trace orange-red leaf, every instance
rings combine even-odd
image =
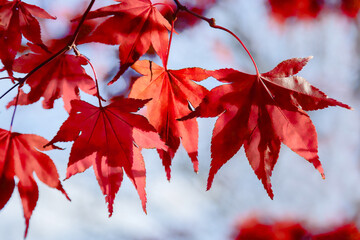
[[[350,107],[333,99],[329,98],[322,92],[308,83],[304,78],[294,76],[306,65],[310,58],[294,58],[282,62],[271,71],[260,75],[250,75],[231,69],[223,69],[207,72],[213,77],[227,84],[212,89],[195,110],[187,116],[181,119],[185,120],[196,116],[201,117],[213,117],[218,116],[213,132],[211,145],[212,159],[207,188],[211,187],[215,173],[244,145],[246,155],[250,164],[257,176],[262,182],[269,196],[273,198],[271,187],[270,176],[278,158],[281,142],[314,165],[324,178],[323,170],[317,152],[317,136],[315,128],[306,112],[308,110],[316,110],[331,106],[339,106],[350,109]]]
[[[105,7],[104,7],[92,12],[90,12],[88,18],[94,18],[107,16],[111,16],[100,25],[87,40],[88,42],[93,41],[108,44],[113,44],[120,45],[119,49],[120,67],[119,71],[110,83],[115,81],[133,64],[143,55],[147,52],[150,46],[152,45],[156,52],[164,62],[166,58],[168,43],[168,32],[171,28],[169,23],[149,0],[115,0],[121,3]]]
[[[92,166],[101,189],[106,198],[110,217],[113,211],[113,203],[115,196],[119,189],[123,178],[123,169],[137,190],[141,200],[144,211],[146,210],[145,175],[146,174],[144,162],[141,153],[141,147],[150,148],[167,149],[155,130],[143,116],[131,113],[135,112],[145,104],[149,100],[121,99],[117,99],[106,107],[97,107],[80,100],[74,100],[70,103],[72,107],[69,117],[63,124],[57,134],[47,145],[51,145],[57,142],[74,141],[71,151],[68,165],[66,177],[69,178],[75,174],[82,172]]]
[[[162,138],[169,147],[168,151],[159,150],[159,154],[163,161],[168,179],[170,179],[170,168],[171,162],[180,144],[180,139],[192,162],[195,171],[198,172],[198,162],[197,158],[198,152],[198,127],[197,122],[194,118],[187,121],[177,121],[178,118],[192,112],[189,108],[189,103],[193,106],[198,106],[204,96],[207,94],[208,90],[192,81],[200,81],[208,77],[205,70],[200,68],[189,68],[178,70],[168,70],[150,61],[145,60],[136,62],[132,68],[144,76],[136,80],[132,88],[129,96],[133,98],[144,99],[154,99],[146,104],[147,110],[147,117],[152,125],[156,128]]]
[[[74,99],[80,99],[79,93],[79,89],[87,93],[92,94],[96,94],[95,84],[91,77],[87,75],[83,67],[87,62],[83,56],[76,56],[68,54],[62,54],[44,66],[29,77],[25,82],[32,88],[28,93],[20,92],[18,103],[20,105],[27,105],[38,101],[41,97],[45,97],[42,102],[45,109],[53,108],[54,102],[57,99],[62,98],[64,102],[64,108],[68,111],[70,111],[70,101]],[[52,56],[53,52],[46,51],[42,48],[32,44],[29,45],[33,53],[26,54],[15,60],[13,67],[14,71],[22,73],[28,73],[48,58]],[[15,99],[6,106],[9,107],[16,103]]]
[[[43,147],[48,141],[41,137],[36,135],[15,133],[0,129],[0,209],[2,209],[8,201],[11,196],[15,186],[14,177],[16,176],[19,180],[17,185],[24,211],[24,215],[26,224],[25,237],[26,237],[29,225],[29,221],[38,199],[38,188],[33,176],[34,171],[39,179],[50,187],[55,188],[62,192],[69,199],[60,182],[58,173],[54,164],[50,158],[38,150],[44,150]],[[49,150],[54,148],[49,148]]]

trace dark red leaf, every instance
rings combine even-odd
[[[309,230],[305,228],[303,223],[297,222],[291,220],[273,221],[271,218],[267,217],[263,219],[259,219],[252,217],[242,222],[241,224],[237,225],[234,233],[232,239],[237,240],[311,240],[356,240],[360,239],[360,232],[354,223],[349,223],[336,227],[325,226],[321,228],[313,224],[305,224],[309,226]],[[315,232],[324,232],[320,234]]]
[[[237,227],[237,233],[234,238],[234,240],[299,240],[312,239],[310,233],[300,224],[295,222],[289,221],[284,221],[272,223],[272,224],[259,222],[259,220],[254,218],[250,218]]]
[[[287,1],[279,0],[269,0],[270,7],[273,15],[281,22],[282,22],[288,18],[292,17],[296,17],[300,19],[309,19],[316,18],[322,9],[324,5],[324,0],[285,0]]]
[[[341,0],[341,9],[347,16],[352,18],[356,18],[360,9],[360,1],[358,0]]]
[[[114,198],[120,187],[123,177],[123,169],[133,183],[140,197],[144,211],[146,210],[145,175],[146,174],[144,162],[141,153],[141,148],[155,148],[167,150],[167,148],[154,129],[144,117],[130,112],[135,112],[145,104],[149,100],[121,99],[117,99],[109,105],[105,107],[96,107],[83,101],[77,100],[71,102],[72,109],[68,118],[63,124],[57,134],[47,145],[51,145],[57,142],[74,141],[71,151],[66,176],[68,178],[87,169],[92,166],[101,189],[106,198],[110,216],[112,215]]]
[[[211,145],[212,159],[207,188],[210,189],[215,175],[220,168],[244,145],[246,155],[250,164],[257,176],[262,182],[269,196],[273,198],[271,187],[270,176],[278,158],[281,142],[286,145],[295,152],[310,162],[324,176],[323,170],[317,152],[317,135],[313,124],[305,111],[321,109],[330,106],[339,106],[350,109],[350,107],[342,103],[328,97],[322,92],[308,83],[305,79],[294,75],[298,73],[310,58],[294,58],[282,62],[271,71],[260,75],[250,75],[231,69],[224,69],[207,72],[213,77],[227,84],[219,86],[211,90],[196,109],[182,120],[194,117],[213,117],[218,116],[213,132]]]
[[[360,239],[360,232],[355,223],[348,223],[348,224],[338,227],[337,228],[325,233],[314,235],[312,239],[315,240],[356,240]]]

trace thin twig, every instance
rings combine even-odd
[[[12,77],[8,76],[6,77],[1,77],[0,80],[10,79],[14,79]]]
[[[69,46],[73,46],[75,43],[80,32],[80,29],[84,22],[93,5],[95,2],[95,0],[91,0],[91,1],[88,7],[84,13],[77,27],[69,44]]]
[[[184,11],[208,23],[210,27],[218,29],[225,31],[233,36],[242,46],[245,50],[249,56],[255,68],[257,76],[259,77],[260,75],[260,73],[257,66],[255,61],[250,52],[240,38],[230,30],[224,27],[217,25],[214,18],[207,18],[194,12],[190,10],[185,6],[181,4],[178,0],[174,0],[175,4],[176,4],[178,9],[182,11]]]
[[[2,95],[1,94],[0,99],[1,99],[6,95],[20,84],[20,82],[18,82],[9,89]]]
[[[13,122],[14,122],[15,114],[17,109],[18,103],[20,92],[20,88],[19,86],[17,95],[16,97],[14,110],[12,116],[10,125],[10,129],[9,132],[13,131],[12,130]]]

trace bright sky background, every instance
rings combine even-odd
[[[291,219],[304,222],[310,226],[327,226],[353,219],[360,221],[360,191],[358,185],[360,180],[359,145],[359,98],[354,86],[359,80],[359,54],[358,43],[359,33],[354,23],[339,14],[322,14],[317,22],[294,22],[280,26],[269,17],[264,1],[222,0],[220,6],[213,8],[206,16],[216,18],[218,24],[235,31],[250,49],[262,72],[270,70],[283,60],[294,57],[315,56],[299,75],[332,97],[348,104],[356,110],[352,111],[339,108],[332,108],[309,113],[317,129],[319,141],[319,155],[325,171],[326,180],[306,161],[289,150],[286,146],[282,146],[279,159],[273,173],[272,182],[275,198],[271,200],[249,165],[242,148],[216,175],[211,191],[205,191],[210,162],[210,142],[212,129],[216,119],[200,119],[199,159],[200,163],[199,174],[194,174],[190,160],[183,148],[179,149],[173,162],[171,183],[167,182],[161,162],[155,150],[143,150],[147,173],[148,215],[143,214],[137,192],[126,177],[115,200],[113,217],[108,218],[106,203],[91,168],[62,183],[73,202],[68,202],[63,195],[39,182],[40,197],[31,219],[28,240],[97,239],[109,240],[116,239],[149,239],[153,240],[182,239],[227,239],[237,222],[255,214],[268,218]],[[196,66],[208,69],[233,68],[250,73],[255,73],[250,60],[237,42],[228,34],[211,28],[204,22],[194,28],[174,36],[168,68],[177,69]],[[68,117],[62,106],[62,100],[57,100],[53,110],[42,110],[40,101],[32,106],[19,107],[15,121],[14,130],[23,133],[35,133],[50,139],[55,135],[61,123]],[[22,239],[25,227],[19,195],[16,189],[7,205],[0,213],[0,239]],[[102,72],[117,66],[109,47],[101,47],[96,54],[80,47],[81,51],[90,58],[102,79]],[[44,8],[62,20],[66,19],[67,12],[80,7],[84,1],[30,1],[24,1],[33,4],[45,2]],[[59,171],[61,179],[65,178],[66,166],[71,143],[61,145],[66,150],[49,152]],[[8,129],[12,112],[3,106],[16,95],[15,90],[2,100],[0,127]],[[47,22],[47,31],[54,35],[64,32],[63,22]],[[211,88],[218,84],[213,78],[204,82],[205,86]],[[1,82],[1,89],[6,90],[11,84]],[[108,91],[104,85],[102,91]]]

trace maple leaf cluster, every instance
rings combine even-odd
[[[0,0],[0,59],[11,80],[17,81],[18,94],[7,106],[14,106],[13,120],[17,105],[29,105],[42,99],[43,109],[52,109],[56,100],[62,98],[65,110],[70,114],[50,142],[37,135],[16,133],[5,130],[0,130],[0,142],[2,151],[0,155],[0,210],[8,202],[15,186],[14,177],[19,179],[17,186],[22,200],[27,232],[30,217],[38,199],[37,185],[32,175],[34,171],[40,180],[66,194],[59,180],[59,176],[51,159],[41,151],[60,148],[55,145],[60,142],[73,142],[69,158],[66,175],[67,179],[92,167],[108,206],[109,216],[113,213],[114,199],[121,185],[125,172],[138,192],[143,209],[146,213],[146,168],[141,152],[142,148],[156,148],[167,176],[170,181],[172,161],[181,144],[187,152],[195,172],[198,172],[198,124],[195,117],[218,117],[213,131],[211,143],[211,166],[208,179],[207,190],[211,187],[215,174],[243,145],[250,164],[269,196],[273,199],[270,178],[279,155],[282,142],[313,165],[325,177],[318,155],[316,130],[306,111],[316,110],[332,106],[338,106],[350,109],[347,105],[328,97],[297,74],[311,58],[295,58],[283,61],[271,71],[260,74],[254,61],[257,74],[252,75],[233,69],[208,70],[195,67],[173,70],[167,67],[174,25],[178,13],[206,21],[213,27],[232,32],[215,24],[213,20],[199,15],[217,1],[198,1],[199,11],[186,7],[177,1],[173,2],[153,3],[149,0],[115,0],[115,4],[90,11],[94,0],[90,4],[83,16],[74,20],[78,24],[73,33],[61,39],[50,40],[44,43],[41,39],[40,25],[36,18],[56,19],[42,9],[18,0],[12,1]],[[118,46],[119,69],[108,85],[118,81],[130,67],[141,75],[132,86],[128,98],[114,96],[106,106],[100,94],[95,70],[90,61],[79,52],[75,45],[97,43]],[[217,79],[222,85],[209,90],[198,83],[210,77]],[[148,60],[139,60],[152,48],[160,59],[162,66]],[[80,99],[80,90],[98,98],[98,107]],[[20,50],[22,36],[29,41],[27,52],[16,58]],[[163,7],[176,15],[165,18],[166,12],[160,12]],[[92,67],[94,78],[86,72],[86,67]],[[145,116],[135,112],[146,106]],[[14,72],[25,74],[23,78],[14,78]],[[26,92],[21,89],[25,83],[31,89]],[[272,1],[274,7],[282,1]],[[298,14],[286,9],[287,14]],[[299,5],[300,10],[309,5]]]

